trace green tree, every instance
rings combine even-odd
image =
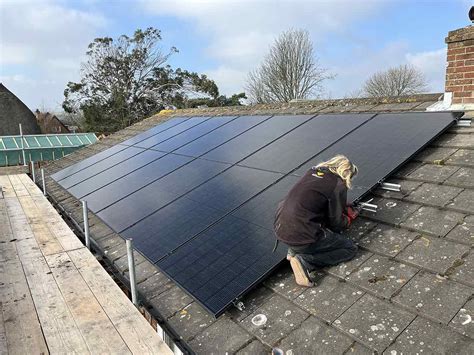
[[[81,67],[81,79],[79,83],[69,82],[64,92],[65,99],[63,103],[63,109],[68,113],[82,112],[84,119],[84,130],[111,132],[121,129],[155,113],[166,106],[174,106],[178,108],[186,107],[189,100],[201,97],[216,103],[220,96],[217,85],[205,75],[180,69],[173,69],[169,65],[165,65],[170,56],[179,51],[174,46],[164,53],[159,44],[162,38],[159,30],[152,28],[144,30],[136,30],[132,38],[124,35],[115,40],[109,37],[95,39],[88,47],[87,60]]]

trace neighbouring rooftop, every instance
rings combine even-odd
[[[473,293],[474,287],[474,206],[474,131],[472,127],[454,127],[441,136],[387,181],[401,184],[403,192],[374,191],[375,202],[380,208],[376,214],[364,213],[349,233],[361,247],[355,260],[321,271],[317,287],[306,289],[295,284],[289,265],[282,265],[273,275],[244,298],[245,310],[231,309],[218,319],[212,317],[141,255],[136,255],[138,286],[143,302],[148,305],[154,314],[177,334],[183,348],[198,353],[264,353],[275,347],[297,354],[317,348],[321,352],[342,353],[346,352],[429,353],[435,351],[443,353],[474,353]],[[443,98],[440,93],[397,99],[381,99],[310,101],[277,105],[179,110],[174,115],[209,115],[306,114],[314,113],[423,111]],[[79,202],[54,181],[49,175],[165,121],[167,116],[156,115],[48,165],[46,183],[50,198],[78,223],[82,223],[82,210]],[[90,212],[91,233],[97,248],[124,277],[128,277],[125,241]],[[265,314],[266,323],[260,326],[257,319]]]

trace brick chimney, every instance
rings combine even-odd
[[[445,40],[447,44],[447,64],[445,90],[446,93],[452,93],[451,109],[458,109],[462,110],[469,109],[474,109],[474,26],[469,26],[449,32]]]

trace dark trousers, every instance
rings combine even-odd
[[[289,246],[289,254],[297,254],[302,258],[306,268],[310,271],[312,271],[317,268],[336,265],[342,262],[352,259],[357,254],[357,247],[353,241],[343,235],[325,229],[324,235],[315,243],[296,246]]]

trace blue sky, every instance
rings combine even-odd
[[[408,62],[422,70],[428,81],[430,92],[442,92],[444,88],[444,77],[446,53],[444,40],[448,31],[469,25],[467,15],[471,2],[467,0],[351,0],[314,1],[304,0],[252,0],[135,0],[0,0],[0,81],[17,95],[32,109],[59,110],[63,98],[62,94],[67,81],[78,81],[80,77],[80,63],[85,60],[86,47],[94,38],[105,36],[116,37],[122,34],[132,34],[135,29],[152,26],[162,31],[164,51],[174,45],[180,50],[169,61],[170,65],[206,74],[216,81],[222,94],[230,94],[242,91],[248,71],[256,67],[278,34],[290,28],[301,28],[309,31],[320,63],[337,77],[325,84],[323,98],[339,98],[351,95],[362,87],[364,81],[371,73]]]

